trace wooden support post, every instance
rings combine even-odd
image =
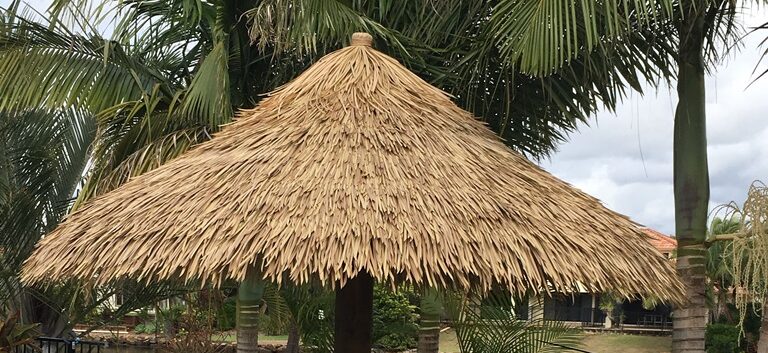
[[[360,272],[356,277],[348,280],[344,287],[336,290],[335,307],[336,314],[335,321],[335,353],[370,353],[372,346],[372,321],[373,299],[373,278],[366,272]]]

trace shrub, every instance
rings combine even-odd
[[[734,325],[717,323],[708,325],[706,332],[706,353],[738,353],[743,352],[741,345],[740,329]]]
[[[264,313],[259,316],[259,331],[263,333],[263,334],[275,336],[278,335],[283,335],[287,334],[288,330],[288,323],[284,320],[279,317],[274,317],[268,313]]]
[[[233,330],[236,326],[236,297],[227,297],[223,302],[223,304],[217,313],[216,321],[218,330],[223,331]]]
[[[416,307],[410,304],[407,291],[403,290],[394,292],[383,286],[377,285],[374,290],[373,317],[373,342],[376,347],[386,350],[403,350],[415,347],[418,327],[417,325],[418,317],[415,312]]]
[[[186,306],[176,304],[166,309],[158,308],[156,309],[157,321],[162,329],[160,330],[169,338],[174,337],[180,324],[180,321],[186,309]]]
[[[134,332],[138,334],[152,334],[156,333],[157,329],[155,323],[150,321],[146,321],[135,326],[134,328]]]
[[[213,342],[212,337],[214,331],[206,327],[200,325],[199,320],[191,315],[187,315],[179,318],[179,330],[180,334],[176,337],[168,342],[160,348],[160,353],[223,353],[228,350],[227,346]]]
[[[757,343],[760,335],[761,317],[761,311],[762,304],[751,304],[748,306],[744,317],[743,318],[737,307],[731,303],[726,304],[726,310],[728,310],[730,315],[722,314],[718,318],[716,323],[721,324],[726,324],[731,326],[735,326],[739,323],[736,320],[742,319],[742,331],[743,335],[740,339],[740,347],[743,352],[755,352]]]

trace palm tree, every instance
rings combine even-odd
[[[18,273],[23,262],[28,256],[37,240],[56,225],[69,210],[77,187],[81,185],[87,161],[88,151],[95,135],[95,122],[91,116],[75,110],[59,110],[55,111],[30,111],[10,113],[0,113],[0,166],[3,189],[0,206],[0,302],[6,307],[0,307],[0,312],[19,313],[23,322],[41,322],[41,332],[47,336],[59,336],[70,333],[72,322],[76,322],[95,309],[104,307],[107,301],[115,292],[115,288],[102,289],[87,297],[78,286],[65,285],[42,288],[23,288],[18,280]],[[114,311],[117,317],[149,303],[155,298],[162,298],[179,293],[172,287],[161,285],[146,287],[127,282],[121,290],[132,295]]]
[[[76,187],[80,183],[87,158],[87,150],[93,139],[93,121],[91,117],[74,110],[30,111],[19,113],[0,113],[0,184],[5,187],[0,193],[0,265],[0,301],[7,304],[6,312],[20,312],[24,321],[35,315],[34,321],[43,323],[42,332],[48,335],[58,335],[66,329],[69,320],[36,295],[35,289],[22,290],[17,278],[22,262],[30,253],[36,241],[48,230],[52,229],[67,211]]]
[[[677,63],[677,91],[679,100],[675,114],[674,141],[674,185],[676,236],[678,240],[677,269],[687,287],[689,303],[675,312],[674,319],[673,352],[703,352],[707,311],[705,303],[706,279],[705,263],[709,188],[706,142],[705,73],[721,58],[724,51],[739,42],[740,30],[737,15],[742,7],[749,3],[760,4],[765,1],[757,0],[752,2],[729,0],[687,0],[671,1],[659,0],[647,2],[673,11],[652,17],[653,27],[661,32],[670,34],[661,45],[669,47]],[[561,20],[580,6],[574,2],[567,2],[566,6],[561,6],[549,13],[555,19],[556,29],[540,28],[534,35],[523,41],[524,45],[536,45],[538,38],[543,38],[552,33],[560,33],[560,27],[574,27],[580,24]],[[533,50],[526,52],[540,61],[564,64],[563,60],[558,60],[558,51],[551,41],[547,44],[550,50]],[[629,12],[611,7],[605,2],[601,8],[615,16],[625,15]],[[519,4],[530,11],[538,5],[524,1]],[[599,21],[587,21],[587,27],[604,25]],[[590,37],[578,37],[584,39],[583,43],[589,43]],[[537,70],[535,66],[528,68],[523,64],[524,69]],[[525,53],[519,53],[520,57],[525,57]]]
[[[440,323],[443,312],[443,295],[437,290],[433,288],[425,288],[420,298],[420,318],[418,336],[418,342],[417,353],[435,353],[439,351]]]
[[[233,118],[234,109],[252,107],[264,93],[289,80],[328,50],[341,46],[353,31],[364,30],[376,35],[377,47],[397,58],[431,83],[454,94],[459,104],[482,118],[514,148],[534,158],[547,155],[590,114],[603,107],[613,109],[629,89],[641,90],[642,83],[671,77],[673,27],[654,24],[674,12],[670,1],[606,0],[594,6],[589,2],[562,0],[555,7],[540,1],[444,1],[370,2],[347,0],[299,0],[239,1],[223,0],[119,1],[56,0],[50,10],[50,21],[34,20],[32,15],[15,15],[16,0],[6,12],[0,39],[0,111],[73,107],[96,116],[97,136],[89,155],[92,165],[76,205],[123,184],[128,178],[149,171],[204,140]],[[99,18],[115,18],[109,39],[99,34]],[[250,298],[258,280],[255,276],[242,284],[240,298]],[[258,310],[241,311],[241,320],[252,321],[247,315]],[[255,327],[243,337],[256,333]]]
[[[705,73],[709,64],[718,61],[717,44],[733,41],[737,31],[736,15],[739,5],[733,0],[689,0],[680,2],[681,15],[675,19],[674,24],[678,31],[678,73],[677,88],[679,100],[675,116],[674,139],[674,181],[676,236],[678,241],[677,269],[688,288],[689,305],[675,312],[674,321],[673,352],[704,351],[705,329],[708,315],[706,307],[706,246],[709,187],[707,159],[705,93]]]

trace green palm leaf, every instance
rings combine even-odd
[[[500,293],[493,293],[485,298],[471,297],[460,295],[446,296],[446,308],[453,323],[462,353],[524,353],[570,351],[579,347],[581,339],[581,332],[560,322],[539,319],[521,320],[516,317],[512,303],[509,298]],[[531,307],[532,313],[531,317],[539,317],[542,307]],[[528,305],[527,301],[516,305]]]
[[[184,115],[197,117],[208,122],[210,126],[217,126],[232,117],[233,113],[230,98],[230,93],[228,63],[228,51],[225,42],[219,42],[205,58],[188,89],[183,106]]]
[[[0,250],[0,289],[0,299],[18,294],[21,288],[16,277],[22,263],[44,232],[53,228],[68,210],[77,186],[81,181],[86,166],[89,147],[95,135],[94,121],[90,115],[74,110],[60,110],[51,112],[40,111],[0,113],[0,139],[5,147],[0,150],[0,160],[6,163],[5,173],[8,191],[7,203],[0,205]]]
[[[489,29],[500,49],[500,53],[509,64],[517,63],[522,71],[535,75],[547,75],[561,68],[564,64],[609,42],[617,40],[639,29],[655,25],[664,18],[670,18],[674,12],[674,2],[670,0],[603,0],[599,1],[575,0],[502,0],[495,5],[491,16]]]
[[[17,16],[14,22],[0,29],[3,34],[0,38],[0,109],[19,109],[45,107],[56,108],[66,105],[76,105],[95,113],[125,100],[134,100],[140,98],[158,84],[168,84],[159,70],[144,65],[141,59],[133,56],[123,45],[97,36],[85,37],[71,32],[65,28],[53,25],[53,29]],[[18,82],[36,82],[24,85]]]

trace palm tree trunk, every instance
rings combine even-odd
[[[373,278],[366,272],[360,272],[356,277],[348,280],[344,287],[336,290],[335,307],[335,330],[334,353],[364,353],[371,352],[372,344],[372,330],[373,290]]]
[[[707,160],[705,100],[705,75],[703,55],[703,47],[705,32],[705,15],[707,8],[704,0],[687,0],[682,5],[684,13],[679,25],[680,46],[678,56],[678,77],[677,88],[679,100],[675,114],[674,137],[674,185],[676,236],[678,241],[677,271],[686,286],[686,295],[690,302],[674,311],[673,353],[692,352],[705,352],[705,335],[708,313],[705,301],[705,249],[704,242],[706,234],[707,211],[709,198],[709,182]]]
[[[237,353],[251,353],[258,352],[258,322],[261,304],[264,291],[264,283],[257,274],[256,271],[249,271],[245,280],[241,283],[238,291],[237,304]]]
[[[286,353],[299,353],[300,343],[299,331],[297,323],[293,320],[290,325],[285,352]]]
[[[441,302],[437,293],[434,289],[427,289],[421,296],[420,314],[421,313],[418,337],[417,353],[438,353],[439,349],[440,328]]]
[[[439,344],[440,328],[434,324],[436,326],[431,326],[431,324],[427,322],[428,327],[420,327],[419,330],[417,353],[439,353]],[[422,324],[424,324],[424,320],[422,320]]]

